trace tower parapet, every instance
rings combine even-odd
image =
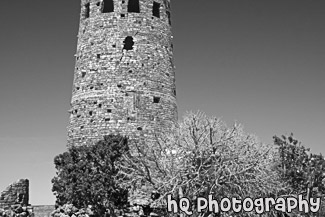
[[[118,133],[133,138],[143,138],[147,140],[153,139],[154,135],[174,130],[177,125],[177,108],[176,101],[175,68],[173,62],[173,50],[170,14],[170,0],[81,0],[81,9],[73,87],[70,114],[70,122],[68,128],[68,146],[90,144],[100,139],[105,135]]]

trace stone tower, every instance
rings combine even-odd
[[[139,138],[149,141],[153,139],[154,135],[173,131],[177,125],[177,110],[176,99],[175,70],[173,62],[173,49],[171,29],[170,6],[170,0],[81,0],[81,11],[76,58],[70,115],[70,122],[68,128],[68,147],[77,145],[92,144],[100,139],[105,135],[119,133],[123,135],[127,135],[131,138]]]

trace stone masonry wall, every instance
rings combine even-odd
[[[55,210],[55,206],[53,205],[36,205],[38,206],[33,206],[34,217],[50,217],[52,212]]]
[[[120,133],[135,138],[141,138],[147,141],[152,140],[155,134],[174,132],[177,125],[177,109],[176,100],[175,69],[173,61],[173,50],[170,15],[170,0],[81,0],[81,11],[74,79],[70,115],[70,122],[68,128],[68,146],[88,144],[103,138],[104,135]]]
[[[17,203],[25,205],[28,205],[29,199],[29,180],[27,179],[21,179],[16,182],[8,186],[4,191],[0,193],[0,208],[10,206]]]

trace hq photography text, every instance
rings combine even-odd
[[[178,213],[182,212],[188,215],[193,215],[193,206],[197,212],[200,213],[208,211],[213,213],[226,212],[233,212],[237,213],[244,212],[256,212],[257,214],[261,214],[269,212],[273,209],[285,213],[291,213],[294,209],[300,212],[309,213],[315,213],[319,211],[321,204],[321,198],[310,198],[309,200],[303,199],[303,195],[298,195],[298,197],[288,197],[284,198],[280,197],[275,199],[273,198],[259,198],[253,199],[248,197],[244,199],[230,198],[223,198],[219,200],[214,199],[212,195],[209,195],[208,198],[202,197],[198,197],[195,204],[191,203],[189,199],[184,197],[177,201],[173,199],[171,195],[167,195],[167,200],[168,212],[174,213]]]

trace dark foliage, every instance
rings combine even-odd
[[[57,174],[52,180],[53,185],[52,190],[55,194],[57,199],[56,203],[59,205],[70,203],[80,209],[91,205],[96,216],[102,216],[108,208],[113,213],[114,209],[123,207],[127,202],[127,197],[128,191],[119,186],[118,173],[117,166],[122,155],[128,151],[127,139],[120,136],[111,135],[106,137],[93,146],[88,146],[72,147],[66,152],[55,157],[54,162],[57,170]]]
[[[274,136],[274,144],[279,146],[280,162],[278,169],[282,176],[285,181],[289,183],[295,194],[305,194],[306,198],[323,196],[325,193],[324,180],[325,182],[325,162],[324,157],[320,154],[314,154],[310,153],[310,149],[306,148],[299,143],[298,140],[294,139],[292,133],[288,138],[284,136],[280,137]]]

